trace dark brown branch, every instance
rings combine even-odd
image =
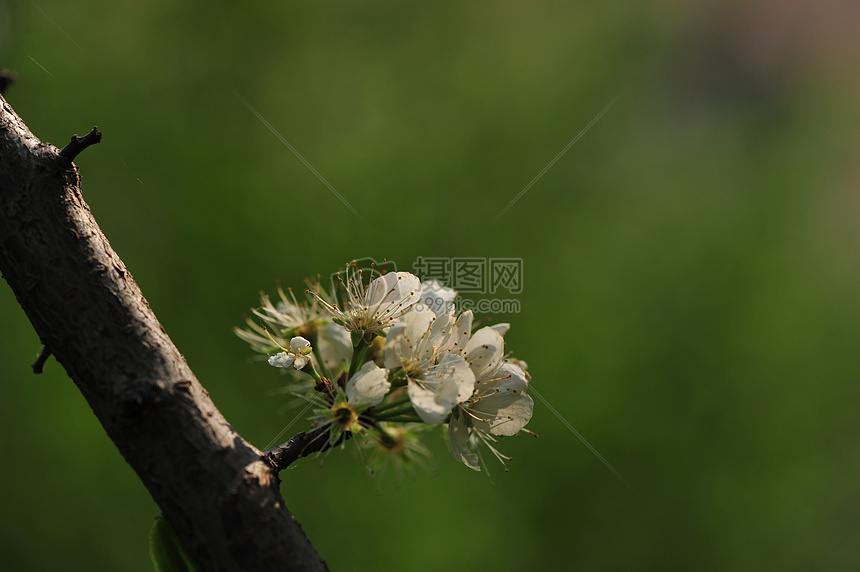
[[[140,478],[202,571],[217,570],[325,570],[325,565],[287,509],[279,491],[277,475],[255,447],[243,440],[224,419],[163,329],[124,264],[105,238],[83,199],[78,169],[52,145],[40,142],[0,96],[0,270],[41,339],[75,383],[115,445]]]
[[[51,351],[47,346],[43,346],[43,347],[36,361],[31,364],[34,374],[39,374],[43,373],[44,364],[51,355]]]
[[[78,154],[91,145],[99,143],[102,139],[102,133],[98,131],[97,127],[94,127],[88,134],[83,137],[79,137],[75,135],[72,136],[70,141],[64,148],[59,151],[59,155],[71,161],[73,161]]]
[[[264,457],[276,472],[286,469],[291,463],[301,458],[321,450],[323,444],[328,443],[328,430],[322,431],[315,429],[308,432],[302,432],[294,436],[287,442],[279,446],[264,452]]]
[[[276,472],[282,471],[295,461],[317,452],[323,452],[339,445],[353,435],[349,432],[343,432],[335,442],[330,441],[330,429],[327,425],[313,429],[307,432],[302,432],[294,436],[287,442],[263,453],[264,458]]]

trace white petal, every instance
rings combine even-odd
[[[504,361],[493,377],[487,380],[481,380],[476,385],[477,392],[482,395],[494,390],[498,389],[503,392],[526,393],[528,386],[528,375],[518,364],[508,361]]]
[[[401,319],[406,325],[405,336],[412,342],[417,342],[430,328],[433,324],[436,318],[435,314],[430,309],[423,309],[410,312],[404,315]]]
[[[456,298],[457,294],[456,290],[447,287],[437,280],[433,279],[425,281],[421,285],[421,298],[430,297],[439,298],[447,302],[451,302]]]
[[[472,336],[465,348],[466,358],[475,375],[478,380],[490,378],[502,362],[504,351],[504,341],[500,333],[489,327],[484,327]]]
[[[486,383],[479,383],[475,394],[481,396],[480,400],[468,405],[469,409],[476,415],[473,424],[476,428],[484,430],[496,435],[507,436],[514,435],[525,426],[532,417],[534,402],[526,393],[527,387],[526,373],[516,365],[505,363],[496,374],[498,378]],[[489,384],[488,388],[481,387]]]
[[[362,367],[346,384],[345,391],[349,403],[355,406],[362,405],[369,407],[379,404],[388,392],[391,385],[387,378],[388,370],[377,366],[373,361],[368,361]]]
[[[508,323],[499,323],[489,327],[496,331],[501,335],[504,336],[510,328],[510,324]]]
[[[431,424],[442,422],[447,415],[457,404],[465,401],[472,395],[475,384],[474,375],[465,360],[459,356],[448,354],[441,359],[439,363],[427,369],[422,378],[416,381],[410,380],[408,388],[409,395],[415,409],[424,421]]]
[[[431,309],[439,318],[449,313],[453,302],[457,295],[456,291],[443,285],[437,280],[430,280],[423,283],[420,298],[420,304],[427,308]]]
[[[473,314],[471,310],[467,310],[466,312],[462,313],[455,323],[448,341],[447,350],[454,352],[461,352],[465,355],[465,347],[470,338],[473,319]]]
[[[453,319],[453,313],[445,315],[434,315],[434,320],[432,324],[432,331],[428,334],[427,346],[435,352],[443,352],[447,351],[447,345],[453,331],[454,320]],[[415,313],[420,310],[416,309],[409,313]],[[428,311],[432,313],[431,309],[421,310],[422,311]],[[420,306],[415,307],[420,309]]]
[[[429,308],[410,312],[401,317],[399,322],[391,328],[386,339],[385,352],[385,364],[387,368],[392,369],[400,367],[405,363],[414,359],[433,357],[426,355],[422,356],[418,354],[427,354],[427,349],[432,350],[432,346],[421,343],[423,336],[427,333],[435,319],[435,315]]]
[[[345,365],[350,362],[353,352],[353,347],[349,332],[343,327],[337,324],[332,323],[328,323],[319,328],[318,333],[318,342],[319,350],[326,367],[332,375]]]
[[[457,403],[462,403],[469,399],[474,392],[476,379],[474,374],[465,359],[458,355],[448,354],[441,359],[438,364],[428,370],[428,375],[442,377],[444,386],[441,394]]]
[[[305,367],[310,360],[310,356],[300,354],[296,355],[292,354],[290,355],[295,355],[295,359],[292,365],[295,369],[300,370]]]
[[[398,305],[403,311],[419,300],[421,289],[420,279],[410,273],[404,272],[392,272],[374,279],[369,285],[365,295],[365,305],[372,310],[377,308],[381,310],[390,305]]]
[[[425,423],[432,424],[442,423],[454,405],[450,403],[440,403],[435,390],[422,387],[415,382],[410,380],[407,387],[407,391],[414,409]]]
[[[516,394],[504,393],[493,399],[487,398],[477,403],[471,408],[477,417],[485,420],[474,419],[473,423],[475,427],[489,432],[495,435],[506,436],[511,436],[522,430],[532,417],[534,403],[531,397],[525,394]]]
[[[268,362],[271,366],[278,367],[287,368],[291,367],[295,359],[295,355],[285,352],[281,352],[277,354],[268,358]]]
[[[298,337],[293,337],[290,341],[290,351],[295,354],[303,354],[307,353],[311,348],[311,343],[306,339],[300,336],[296,336]]]
[[[509,363],[517,365],[525,374],[525,377],[528,381],[530,378],[528,371],[528,363],[523,360],[512,358],[509,361]]]
[[[477,454],[470,449],[469,444],[470,438],[469,431],[464,421],[465,417],[462,411],[458,419],[452,418],[448,425],[449,440],[451,447],[452,456],[473,470],[480,471],[479,458]]]
[[[408,356],[402,356],[402,348],[406,327],[406,323],[398,323],[390,328],[386,340],[384,353],[385,355],[384,363],[387,369],[394,369],[402,366],[402,361],[408,359]]]
[[[397,272],[397,290],[400,299],[411,305],[417,302],[420,296],[421,288],[421,283],[418,277],[408,272]]]

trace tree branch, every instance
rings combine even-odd
[[[279,492],[277,475],[258,449],[243,440],[224,419],[163,329],[119,256],[114,252],[81,196],[78,168],[51,145],[40,142],[0,96],[0,269],[43,343],[66,370],[127,462],[131,465],[202,570],[325,570],[325,565],[287,509]]]
[[[64,148],[59,151],[59,155],[66,158],[70,161],[73,161],[77,156],[77,155],[89,146],[100,142],[102,138],[102,133],[98,131],[97,127],[94,127],[87,135],[82,138],[75,135],[72,136],[70,141]]]

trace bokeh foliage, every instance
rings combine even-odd
[[[307,459],[282,475],[286,501],[333,570],[544,569],[852,569],[860,547],[860,359],[860,201],[857,194],[860,152],[857,11],[834,0],[820,10],[773,2],[627,5],[615,2],[286,3],[66,2],[0,3],[0,64],[21,76],[6,97],[38,137],[58,145],[98,124],[105,141],[79,156],[86,200],[167,330],[230,422],[250,441],[263,448],[291,421],[276,370],[248,361],[252,353],[230,332],[263,289],[273,292],[276,280],[301,289],[303,276],[331,272],[353,257],[389,258],[407,271],[417,256],[499,256],[524,258],[523,313],[510,316],[509,348],[529,362],[535,388],[612,463],[632,486],[624,487],[539,401],[531,426],[541,437],[504,439],[513,470],[489,480],[456,464],[436,442],[438,476],[420,475],[396,488],[389,474],[380,493],[349,448],[319,463]],[[8,287],[0,289],[0,424],[3,465],[0,553],[7,570],[151,570],[146,539],[157,509],[54,360],[38,378],[28,368],[41,346]],[[493,217],[619,92],[621,99],[502,218]],[[367,219],[362,223],[244,106],[243,96]]]

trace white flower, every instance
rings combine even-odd
[[[440,349],[440,344],[449,342],[451,333],[440,333],[432,327],[437,318],[430,309],[411,311],[389,331],[385,349],[385,364],[388,369],[402,368],[407,380],[407,391],[414,409],[425,423],[435,424],[443,422],[453,408],[470,397],[474,389],[475,377],[463,356]]]
[[[401,366],[408,369],[403,363],[404,359],[408,361],[426,361],[435,360],[447,353],[453,353],[465,357],[465,345],[470,340],[473,317],[471,310],[464,312],[455,320],[453,312],[437,316],[430,308],[417,308],[406,314],[398,320],[388,334],[388,341],[401,334],[397,344],[386,342],[386,358],[389,368]],[[402,326],[407,327],[401,331]]]
[[[314,418],[319,426],[329,425],[329,446],[332,446],[339,441],[344,432],[361,432],[364,428],[363,421],[360,416],[365,410],[380,403],[388,392],[391,385],[387,378],[388,370],[378,367],[374,362],[370,361],[365,363],[362,367],[347,383],[344,392],[339,389],[329,409],[317,410]]]
[[[251,310],[254,316],[245,318],[247,325],[246,329],[234,328],[236,334],[251,345],[252,349],[265,355],[282,348],[287,353],[286,347],[291,337],[300,336],[310,341],[316,350],[309,356],[320,373],[334,380],[349,364],[353,351],[352,339],[343,326],[331,322],[331,315],[320,303],[320,299],[328,301],[330,296],[320,287],[318,281],[308,281],[308,293],[314,292],[308,301],[298,301],[292,290],[288,289],[286,294],[279,284],[278,293],[280,298],[275,305],[266,294],[261,294],[261,307]],[[277,367],[291,367],[288,356],[284,354],[273,361]]]
[[[258,324],[250,317],[245,318],[247,329],[234,328],[234,332],[242,339],[249,343],[254,350],[264,354],[287,344],[288,336],[293,335],[309,336],[315,331],[317,322],[324,317],[328,321],[329,316],[325,309],[320,306],[316,298],[311,298],[310,302],[299,302],[290,288],[286,294],[279,284],[278,291],[280,299],[275,306],[266,294],[261,294],[261,307],[251,311],[263,325]]]
[[[373,361],[367,361],[359,370],[346,384],[345,391],[348,402],[354,407],[363,411],[369,407],[379,404],[384,398],[390,389],[391,385],[387,378],[388,370],[377,366]]]
[[[532,416],[534,405],[532,398],[526,394],[528,385],[527,374],[515,363],[503,363],[491,378],[476,382],[475,392],[468,401],[460,405],[460,409],[470,418],[472,427],[499,436],[512,436],[524,428]]]
[[[344,326],[348,331],[369,333],[381,331],[391,326],[395,320],[411,309],[418,300],[421,292],[421,281],[409,272],[392,272],[375,278],[365,287],[361,270],[355,271],[347,267],[347,280],[340,279],[347,296],[342,308],[317,296],[318,300],[323,307],[330,312],[334,320]]]
[[[498,439],[524,431],[533,414],[534,402],[527,394],[529,379],[526,363],[506,356],[504,337],[511,325],[503,323],[472,331],[474,316],[470,310],[457,315],[454,303],[459,293],[434,279],[423,282],[409,272],[380,273],[372,266],[362,271],[355,260],[336,276],[341,285],[330,295],[320,287],[319,280],[307,282],[307,302],[278,287],[279,301],[262,294],[261,304],[246,321],[248,326],[234,331],[255,350],[267,356],[269,365],[286,370],[294,379],[292,395],[310,402],[313,450],[323,452],[351,441],[359,447],[373,447],[375,454],[368,468],[375,472],[393,464],[399,477],[415,465],[424,465],[429,454],[418,439],[418,435],[446,422],[452,456],[474,470],[487,470],[485,459],[488,448],[504,465],[507,458],[494,447]]]
[[[260,308],[252,312],[266,321],[283,329],[299,329],[311,323],[320,318],[327,317],[324,309],[320,307],[315,298],[311,298],[309,302],[299,302],[290,287],[287,296],[279,284],[278,288],[279,300],[276,306],[273,306],[268,296],[264,294],[261,297],[262,304]]]
[[[479,457],[477,446],[484,443],[503,464],[506,458],[493,445],[496,440],[494,436],[513,436],[525,427],[533,413],[534,401],[526,394],[529,376],[517,360],[507,361],[503,359],[504,343],[500,329],[507,332],[507,328],[485,327],[478,331],[466,344],[465,353],[476,378],[474,393],[466,402],[460,403],[448,426],[451,449],[453,457],[474,470],[480,470]]]
[[[441,358],[438,364],[433,365],[416,375],[408,377],[407,391],[414,408],[418,414],[426,423],[433,424],[442,423],[454,407],[459,403],[467,399],[474,389],[474,376],[463,358],[459,356],[448,354]]]
[[[290,350],[279,353],[273,356],[269,357],[268,362],[271,366],[287,369],[292,368],[300,370],[306,366],[310,359],[309,354],[312,352],[311,343],[306,339],[297,335],[290,340]]]
[[[353,345],[348,331],[340,324],[328,323],[318,327],[317,332],[318,337],[317,342],[319,353],[324,363],[324,367],[330,377],[334,379],[344,369],[348,366],[353,354]]]

